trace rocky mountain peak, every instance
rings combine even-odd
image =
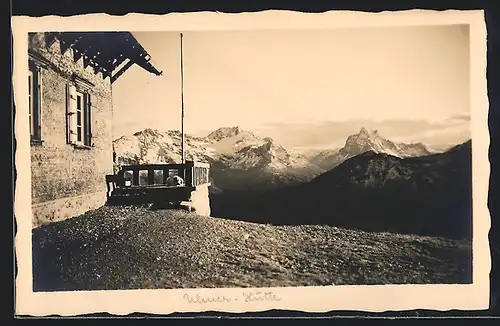
[[[365,127],[362,127],[359,132],[358,134],[352,135],[356,138],[361,139],[373,139],[379,137],[378,130],[373,129],[369,129]]]
[[[238,126],[233,126],[235,127],[222,127],[210,133],[207,137],[207,139],[215,141],[218,141],[222,139],[232,137],[237,135],[240,134],[241,130]]]
[[[391,141],[379,134],[378,130],[362,127],[359,132],[348,136],[344,146],[337,150],[333,150],[326,153],[321,153],[312,159],[312,162],[323,168],[328,170],[338,165],[347,159],[369,151],[382,154],[382,153],[401,158],[405,157],[422,156],[430,154],[430,153],[424,144],[420,143],[413,144],[411,143],[400,143]]]
[[[159,130],[150,128],[146,128],[146,129],[137,132],[132,135],[136,136],[157,136],[161,134],[161,133]]]
[[[369,145],[374,143],[384,138],[379,136],[378,131],[374,130],[370,130],[364,127],[363,126],[359,132],[360,133],[350,135],[347,139],[345,145],[345,147],[361,147]]]
[[[358,134],[358,136],[369,136],[370,134],[368,130],[364,127],[363,126]]]

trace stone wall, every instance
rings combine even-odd
[[[41,70],[42,80],[41,135],[43,143],[31,145],[31,183],[34,227],[49,222],[76,216],[90,209],[96,208],[104,203],[106,190],[105,175],[113,173],[112,138],[112,96],[110,78],[103,79],[101,73],[95,74],[91,67],[84,68],[83,59],[75,62],[71,48],[62,54],[59,42],[47,43],[43,33],[34,33],[29,35],[29,49],[45,59],[49,63]],[[90,82],[96,86],[91,89],[93,128],[92,132],[93,148],[77,148],[67,143],[66,130],[66,86],[73,74]]]
[[[207,217],[211,216],[211,211],[209,193],[209,188],[210,184],[204,184],[196,187],[196,190],[191,193],[191,202],[189,203],[194,212],[198,215],[203,216],[207,216]]]
[[[32,226],[35,228],[42,225],[63,220],[74,217],[101,206],[105,204],[106,198],[105,192],[98,192],[96,193],[92,193],[76,196],[62,198],[33,205],[32,207],[33,215],[33,219]]]

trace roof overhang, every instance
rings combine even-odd
[[[57,32],[47,34],[49,44],[56,39],[60,41],[61,52],[64,53],[69,49],[73,49],[74,61],[78,60],[83,57],[84,67],[91,65],[96,73],[101,72],[104,78],[110,77],[112,83],[126,70],[131,66],[135,64],[147,71],[158,76],[162,75],[162,71],[158,70],[151,62],[151,57],[143,47],[130,32]],[[124,63],[128,58],[128,61],[119,71],[115,72],[116,68]]]

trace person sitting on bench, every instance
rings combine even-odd
[[[180,176],[176,175],[172,175],[167,178],[166,183],[167,186],[178,187],[184,186],[184,181]]]

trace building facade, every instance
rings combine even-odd
[[[31,179],[33,227],[73,217],[103,205],[106,200],[106,188],[105,175],[113,173],[112,123],[113,119],[112,83],[131,66],[135,64],[158,76],[162,74],[150,62],[150,57],[144,49],[129,32],[90,32],[88,33],[30,33],[28,42],[29,60],[29,71],[27,79],[29,84],[29,113],[31,138]]]

